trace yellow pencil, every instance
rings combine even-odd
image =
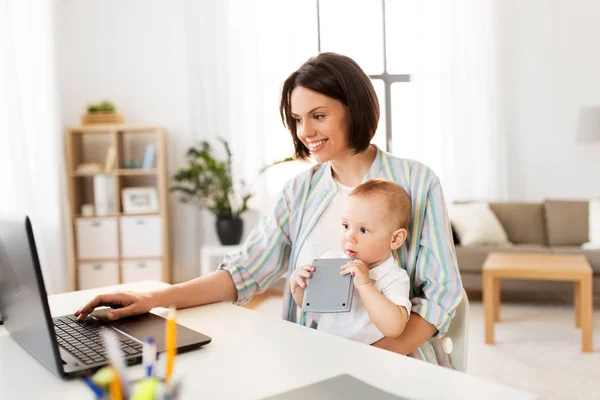
[[[176,333],[175,312],[175,308],[171,308],[169,312],[168,317],[166,323],[166,366],[165,381],[168,382],[170,381],[173,371],[174,361],[176,353]]]
[[[121,383],[117,373],[113,371],[113,378],[110,382],[109,384],[109,388],[110,396],[111,400],[123,400],[123,395],[121,387]]]

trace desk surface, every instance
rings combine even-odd
[[[413,399],[534,399],[531,394],[466,374],[444,368],[297,325],[278,318],[225,303],[211,305],[178,311],[178,323],[207,334],[213,338],[213,342],[200,350],[180,355],[176,361],[176,369],[184,374],[182,399],[198,398],[221,399],[255,399],[275,394],[341,374],[346,373],[388,392]],[[47,370],[10,338],[4,328],[0,326],[0,398],[9,398],[84,399],[93,397],[81,381],[63,381]],[[52,316],[69,314],[97,293],[110,291],[115,288],[104,288],[56,295],[49,298]],[[167,285],[159,282],[142,282],[118,286],[122,290],[153,290]],[[142,377],[143,369],[140,365],[130,368],[130,377]],[[166,310],[158,308],[153,313],[164,315]]]

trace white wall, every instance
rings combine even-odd
[[[509,141],[509,194],[511,200],[524,200],[537,201],[546,197],[563,198],[586,198],[600,196],[600,143],[583,144],[576,142],[577,117],[580,107],[600,104],[600,2],[593,0],[561,1],[539,0],[498,0],[501,6],[499,16],[500,28],[503,32],[501,62],[503,72],[505,119]]]
[[[224,85],[221,66],[226,65],[226,56],[219,48],[214,38],[226,31],[221,2],[207,1],[114,0],[92,1],[65,0],[57,2],[57,54],[61,97],[62,119],[64,125],[78,125],[87,104],[107,99],[113,101],[128,124],[158,124],[166,129],[168,137],[169,176],[183,163],[186,149],[196,141],[221,135],[227,137],[229,120],[222,115],[224,100],[215,94]],[[214,219],[206,213],[199,213],[191,206],[182,206],[172,196],[170,205],[172,257],[175,281],[182,281],[198,276],[198,248],[203,242],[218,243],[214,232]],[[188,38],[199,36],[186,34],[191,28],[210,40],[190,43]]]
[[[226,1],[205,1],[115,0],[93,1],[62,0],[57,2],[57,56],[60,81],[62,120],[65,125],[78,124],[87,103],[108,99],[113,101],[129,123],[157,124],[165,127],[169,136],[169,175],[182,164],[185,151],[194,141],[222,136],[231,138],[233,119],[227,112],[228,96],[231,90],[228,74],[231,56],[220,44],[228,35]],[[593,0],[561,1],[539,0],[498,0],[496,17],[500,32],[501,100],[509,152],[509,199],[536,201],[545,197],[584,198],[600,195],[597,176],[600,171],[600,144],[579,144],[575,140],[577,114],[580,107],[600,103],[600,24],[600,2]],[[203,243],[216,243],[213,217],[179,204],[172,198],[170,211],[175,281],[182,281],[198,275],[198,247]]]

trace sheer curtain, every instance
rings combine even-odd
[[[393,147],[388,150],[398,156],[415,159],[432,167],[439,176],[449,199],[503,199],[506,195],[506,158],[499,97],[503,94],[498,84],[495,8],[498,0],[459,0],[448,2],[441,0],[386,0],[387,71],[391,73],[411,75],[411,82],[394,83],[391,90],[393,134]],[[200,24],[190,24],[189,41],[202,52],[189,58],[199,65],[211,63],[214,73],[203,78],[204,86],[190,86],[190,97],[203,98],[201,106],[194,114],[199,130],[228,137],[235,155],[234,170],[237,176],[251,182],[262,166],[292,154],[292,144],[289,134],[282,126],[278,111],[279,92],[284,79],[308,58],[318,53],[317,2],[300,0],[229,0],[210,10],[220,22],[212,37]],[[366,0],[321,0],[321,43],[323,51],[336,51],[353,57],[369,73],[380,73],[383,67],[382,2]],[[259,195],[254,198],[254,206],[266,210],[283,183],[306,165],[287,165],[269,172],[258,181]],[[385,118],[383,114],[375,143],[384,143]],[[384,111],[384,100],[382,84],[376,87]],[[191,71],[198,70],[191,61]]]
[[[386,0],[387,72],[411,74],[411,82],[393,84],[391,90],[393,132],[391,152],[398,156],[415,159],[429,165],[439,175],[448,199],[503,199],[507,196],[505,139],[502,125],[501,94],[498,76],[496,13],[497,0],[460,0],[449,2],[442,0]],[[277,110],[279,90],[284,79],[307,58],[317,53],[318,34],[315,1],[229,0],[229,35],[231,127],[237,145],[245,155],[242,169],[247,175],[257,170],[262,163],[286,156],[291,146],[289,135],[282,127]],[[348,2],[337,0],[321,0],[321,43],[323,51],[335,51],[352,56],[369,73],[379,73],[383,67],[381,9],[381,2],[364,0]],[[265,179],[269,193],[276,193],[289,170]],[[382,143],[385,133],[385,117],[383,113],[375,142]],[[384,112],[383,86],[377,86],[381,105]]]
[[[306,163],[296,162],[275,167],[258,178],[257,173],[265,165],[292,155],[293,145],[289,132],[283,127],[279,114],[279,99],[281,87],[286,78],[310,57],[315,56],[318,51],[316,2],[299,0],[229,0],[229,35],[230,80],[229,93],[231,116],[231,131],[234,138],[233,150],[245,156],[237,166],[237,175],[252,185],[256,194],[250,206],[263,212],[269,210],[275,197],[286,181],[307,167]]]
[[[48,292],[55,293],[71,289],[64,247],[63,199],[61,193],[65,192],[62,180],[63,162],[62,139],[57,107],[57,87],[55,71],[53,43],[53,3],[41,0],[19,1],[1,0],[0,5],[0,211],[29,215],[32,220],[40,259]]]
[[[389,18],[397,18],[404,25],[396,33],[410,38],[406,47],[410,62],[411,82],[392,85],[393,119],[393,154],[418,160],[432,167],[441,179],[447,199],[505,199],[507,195],[507,180],[506,140],[502,125],[501,94],[497,56],[498,44],[496,10],[497,0],[458,0],[450,2],[442,0],[428,0],[417,2],[405,0],[390,0],[388,6],[388,24],[393,23]]]

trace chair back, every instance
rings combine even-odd
[[[467,295],[463,287],[462,292],[462,299],[456,310],[454,317],[451,321],[450,326],[442,342],[445,351],[449,356],[451,362],[454,368],[462,372],[466,372],[467,365],[468,345],[469,315],[469,303]]]

